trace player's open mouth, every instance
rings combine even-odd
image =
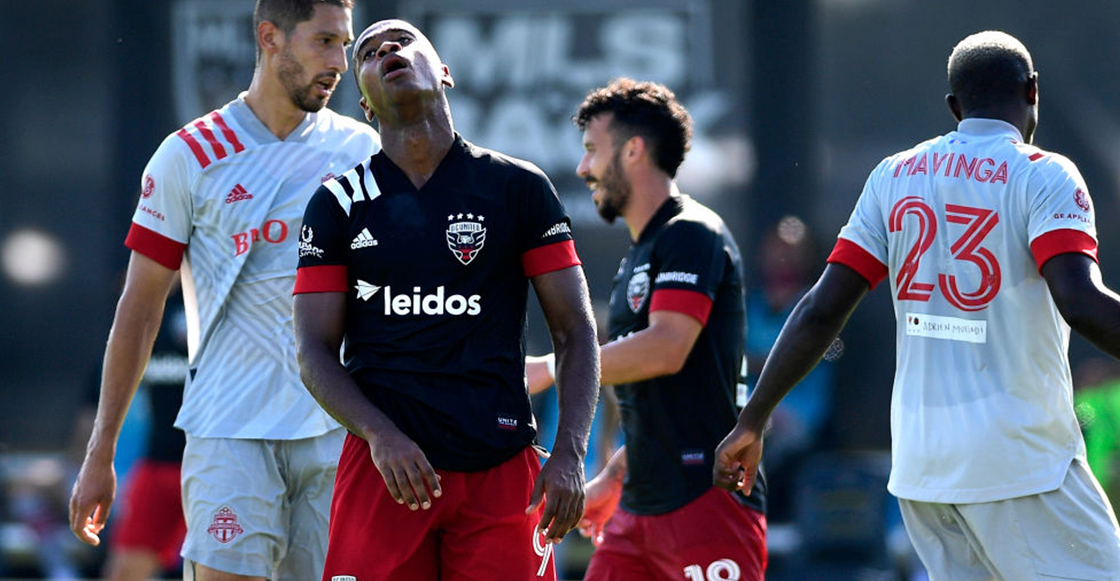
[[[396,72],[404,70],[408,68],[408,62],[403,58],[394,54],[388,56],[382,61],[381,72],[383,77],[387,80],[391,78]]]
[[[337,85],[337,80],[333,79],[323,79],[316,82],[315,86],[321,96],[330,96]]]

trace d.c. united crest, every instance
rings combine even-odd
[[[458,260],[464,265],[469,264],[479,253],[485,243],[486,229],[482,224],[485,220],[485,216],[460,213],[448,216],[449,224],[446,233],[449,248]]]
[[[637,313],[642,306],[649,291],[650,281],[647,271],[641,271],[633,274],[627,286],[627,296],[628,304],[632,312]]]

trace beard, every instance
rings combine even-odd
[[[598,189],[602,189],[604,193],[601,201],[597,206],[598,214],[609,224],[613,224],[617,217],[619,217],[629,201],[631,193],[631,186],[622,174],[621,167],[620,151],[616,151],[604,173],[598,180]]]
[[[301,85],[305,72],[305,67],[296,59],[289,46],[285,46],[282,50],[280,64],[278,70],[280,83],[294,105],[303,111],[312,113],[317,112],[324,108],[329,100],[329,96],[321,97],[315,94],[316,79]]]

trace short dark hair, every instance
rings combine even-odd
[[[254,29],[258,28],[261,23],[265,21],[271,22],[286,35],[290,34],[300,22],[308,21],[313,17],[315,4],[327,4],[353,10],[353,0],[257,0],[254,12]]]
[[[605,113],[613,114],[611,129],[615,145],[638,134],[646,141],[656,165],[668,175],[674,177],[690,146],[692,131],[692,120],[689,114],[677,100],[675,94],[665,86],[654,82],[639,82],[629,78],[617,78],[605,87],[598,88],[589,93],[573,117],[573,121],[580,130],[585,130],[593,118]]]
[[[976,110],[1013,100],[1034,72],[1031,56],[1025,47],[1018,39],[1004,32],[990,30],[973,34],[960,41],[954,48],[949,58],[947,68],[950,91],[959,101],[965,111]]]

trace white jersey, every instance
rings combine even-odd
[[[1084,443],[1073,411],[1071,377],[1067,354],[1070,329],[1057,310],[1040,270],[1047,259],[1065,252],[1081,252],[1096,258],[1096,236],[1092,203],[1079,171],[1069,159],[1023,143],[1017,128],[1000,120],[966,119],[952,132],[885,159],[872,173],[829,261],[851,266],[874,284],[888,274],[896,317],[897,362],[891,411],[893,467],[888,488],[897,497],[926,502],[961,503],[988,502],[1058,489],[1073,458],[1084,455]]]
[[[311,114],[283,141],[270,132],[248,107],[242,96],[166,137],[144,171],[141,195],[126,245],[172,269],[181,267],[188,324],[191,368],[176,426],[197,437],[296,439],[320,435],[338,427],[301,384],[296,358],[291,300],[298,258],[297,239],[306,202],[324,180],[344,173],[380,149],[378,135],[367,125],[325,109]]]

